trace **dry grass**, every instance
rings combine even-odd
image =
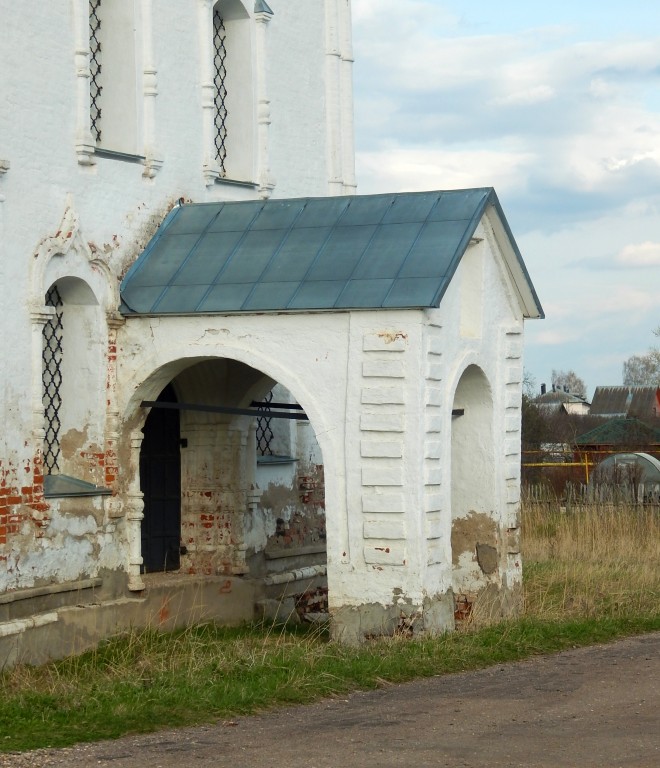
[[[559,501],[549,502],[524,501],[522,512],[525,616],[561,621],[573,617],[660,615],[660,507],[595,503],[562,507]]]

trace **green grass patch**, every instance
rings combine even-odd
[[[40,667],[19,666],[0,674],[0,751],[17,751],[115,738],[125,734],[228,719],[284,704],[304,704],[321,698],[418,678],[471,670],[660,629],[660,582],[657,565],[660,555],[660,516],[658,510],[583,508],[572,514],[531,504],[523,508],[524,609],[520,619],[500,622],[474,614],[469,627],[438,637],[374,639],[355,649],[330,642],[325,630],[251,625],[233,629],[206,624],[167,634],[143,630],[105,642],[92,652]]]
[[[552,622],[531,618],[494,624],[477,630],[415,639],[391,638],[372,641],[356,649],[329,642],[324,632],[254,627],[231,629],[208,625],[166,635],[150,631],[111,640],[93,652],[42,667],[22,667],[6,672],[1,678],[0,729],[2,751],[68,746],[80,742],[115,738],[124,734],[226,719],[259,711],[278,705],[307,703],[320,698],[424,677],[481,668],[642,632],[660,630],[660,615],[652,617],[610,617]]]

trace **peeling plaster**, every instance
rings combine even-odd
[[[465,553],[470,553],[470,557],[476,561],[476,550],[477,544],[488,545],[492,547],[497,547],[498,541],[498,527],[496,522],[490,514],[477,512],[473,510],[465,517],[455,518],[452,523],[451,543],[452,547],[452,561],[454,566],[458,566],[460,561],[465,559],[461,556]]]

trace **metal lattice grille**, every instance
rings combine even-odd
[[[223,19],[216,7],[213,14],[213,28],[215,107],[215,134],[214,138],[217,161],[222,175],[226,175],[227,137],[227,94],[226,81],[227,77],[226,62],[227,57],[226,44],[226,32]]]
[[[101,27],[101,6],[102,0],[89,0],[89,18],[90,74],[90,126],[92,135],[99,145],[101,141],[101,118],[102,114],[101,103],[101,94],[103,89],[101,83],[102,68],[100,35]]]
[[[257,418],[256,433],[257,453],[262,456],[273,455],[271,445],[274,435],[270,425],[272,420],[269,416],[265,415]],[[270,414],[270,409],[267,405],[273,401],[273,393],[271,390],[263,399],[264,405],[260,405],[257,409],[265,414]]]
[[[58,470],[58,462],[60,450],[59,439],[61,423],[60,419],[62,379],[63,337],[63,303],[57,287],[53,285],[46,295],[46,306],[55,308],[55,313],[45,324],[43,330],[43,366],[42,373],[44,413],[45,417],[44,462],[46,473],[50,474]]]

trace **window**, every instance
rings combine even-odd
[[[101,144],[102,137],[101,124],[101,87],[102,74],[100,31],[101,23],[100,8],[102,0],[90,0],[89,7],[89,19],[90,57],[89,61],[90,73],[90,121],[91,133],[97,144]]]
[[[249,14],[240,0],[221,0],[213,6],[212,30],[213,130],[214,156],[220,178],[253,182],[256,174],[254,167],[254,148],[256,141],[256,128],[253,78],[254,74],[252,26]]]
[[[103,453],[106,407],[105,379],[107,368],[104,358],[107,330],[99,302],[89,284],[77,277],[65,276],[53,282],[46,293],[45,306],[50,309],[48,318],[42,327],[42,400],[44,411],[44,434],[43,451],[44,473],[48,475],[67,475],[87,482],[102,483],[104,479],[103,467],[97,462]]]
[[[227,57],[226,42],[226,30],[219,6],[215,6],[213,13],[213,40],[214,62],[213,70],[214,78],[214,104],[215,108],[214,125],[214,141],[216,153],[216,158],[220,171],[221,176],[226,176],[226,169],[225,164],[227,152],[227,76],[226,61]]]
[[[90,129],[99,149],[133,155],[137,154],[140,131],[140,117],[138,109],[138,51],[136,43],[136,21],[134,0],[89,0]]]
[[[63,301],[55,284],[47,291],[45,305],[54,309],[53,314],[43,327],[43,364],[42,373],[45,426],[44,446],[43,451],[45,473],[50,474],[58,471],[59,465],[61,419],[60,414],[62,402],[61,394],[63,381],[62,376],[63,344]]]
[[[262,404],[258,404],[258,410],[263,411],[265,415],[257,418],[256,425],[256,434],[257,454],[260,456],[267,456],[274,455],[271,444],[274,437],[272,426],[272,418],[268,415],[270,412],[269,404],[273,401],[273,391],[271,390],[263,399]]]

